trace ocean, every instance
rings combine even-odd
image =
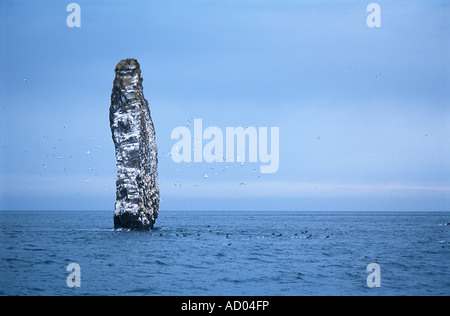
[[[295,212],[273,211],[268,212],[206,211],[161,211],[154,230],[147,232],[113,230],[113,211],[0,211],[0,295],[116,295],[195,296],[199,295],[240,296],[365,295],[433,295],[446,296],[450,294],[450,225],[450,212]],[[378,270],[367,269],[374,263],[378,265]],[[74,262],[80,269],[68,269]]]

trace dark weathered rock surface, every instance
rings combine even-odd
[[[115,70],[116,75],[113,84],[110,111],[110,125],[115,149],[117,170],[116,187],[116,199],[114,217],[114,229],[120,228],[136,230],[148,230],[152,228],[158,215],[160,196],[157,169],[157,146],[154,127],[151,117],[147,100],[144,99],[140,66],[136,59],[125,59],[118,63]]]

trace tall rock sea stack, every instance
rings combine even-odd
[[[110,116],[110,124],[115,150],[117,170],[116,187],[116,199],[114,217],[114,229],[121,228],[136,230],[147,230],[152,229],[158,214],[160,197],[157,169],[157,146],[154,127],[151,117],[147,100],[144,98],[140,66],[136,59],[126,59],[119,62],[116,67],[111,97]]]

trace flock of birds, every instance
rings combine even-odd
[[[63,155],[61,154],[57,154],[55,153],[57,148],[57,146],[52,146],[53,151],[49,153],[45,154],[45,158],[55,158],[58,160],[64,160]],[[97,171],[95,171],[91,163],[90,165],[85,167],[88,171],[90,174],[90,176],[94,176],[94,177],[99,175]],[[47,169],[48,165],[48,161],[44,161],[42,164],[43,169]],[[90,157],[93,152],[92,153],[90,149],[88,149],[85,153],[88,158]],[[92,178],[90,177],[86,177],[85,182],[87,184],[91,182]],[[36,142],[39,148],[40,144],[42,144],[41,139],[38,139]],[[100,143],[96,145],[93,146],[97,148],[98,151],[101,147]],[[67,164],[63,169],[64,172],[68,171],[68,169]],[[96,139],[93,135],[90,139],[91,143],[92,142]],[[66,125],[61,125],[62,130],[66,130]],[[43,139],[49,140],[49,137],[45,135],[44,134]],[[64,140],[61,138],[57,138],[58,142],[62,142]],[[71,160],[73,158],[73,154],[68,156]],[[103,187],[106,188],[108,184],[103,184]],[[40,174],[41,178],[43,176],[42,171]],[[31,191],[28,188],[27,191]]]
[[[43,158],[41,165],[40,177],[45,176],[45,172],[51,169],[51,167],[55,167],[54,159],[62,162],[72,158],[78,154],[72,153],[66,157],[62,154],[58,152],[58,143],[63,142],[63,136],[59,135],[57,137],[57,143],[53,142],[50,136],[44,135],[35,141],[36,147],[34,151],[36,155]],[[203,164],[196,172],[199,176],[201,174],[203,179],[206,180],[211,177],[220,175],[228,171],[230,166],[228,164],[222,168],[218,168],[213,166],[207,166]],[[96,152],[102,148],[102,144],[96,144],[94,135],[90,139],[91,143],[88,147],[92,147],[85,150],[84,155],[89,159],[94,156]],[[86,164],[86,176],[84,180],[85,184],[90,184],[94,179],[94,177],[99,175],[95,167],[94,169],[95,162],[88,166]],[[170,151],[168,155],[161,154],[158,156],[160,163],[163,162],[165,157],[167,165],[171,168],[175,167],[174,171],[179,172],[181,168],[179,164],[174,163],[170,158]],[[241,163],[242,171],[245,175],[250,174],[251,170],[245,167],[244,163]],[[70,170],[70,163],[67,163],[60,171],[66,172]],[[182,188],[182,181],[174,181],[173,185],[179,188]],[[60,127],[63,131],[67,131],[67,126],[63,123]],[[185,163],[186,167],[194,169],[192,163]],[[248,184],[245,182],[238,182],[238,186],[244,186]],[[32,191],[29,186],[24,189],[28,192]],[[195,184],[195,187],[200,187],[202,182]],[[106,188],[108,184],[104,183],[102,188]],[[257,170],[255,167],[252,172],[256,174]],[[33,150],[24,150],[24,152],[33,152]],[[257,179],[261,180],[261,175],[257,175]],[[191,118],[188,118],[187,125],[189,124]],[[203,174],[201,169],[206,169]],[[3,149],[8,148],[4,144]],[[3,112],[5,105],[2,110]]]
[[[233,234],[234,233],[226,233],[212,230],[210,225],[206,225],[207,230],[206,234],[218,236],[223,236],[227,239],[230,239]],[[312,233],[311,233],[307,230],[305,230],[298,233],[291,234],[290,238],[298,238],[302,237],[304,239],[309,239],[313,237]],[[200,232],[198,232],[193,234],[189,234],[182,232],[184,233],[173,233],[169,234],[169,235],[177,237],[182,237],[184,238],[190,236],[201,237],[201,236]],[[281,237],[285,236],[281,233],[276,232],[272,232],[271,234],[267,236],[262,236],[265,237]],[[162,237],[165,236],[162,232],[158,232],[158,236]],[[330,238],[329,234],[326,235],[321,238],[326,239]],[[231,241],[226,245],[232,245]]]

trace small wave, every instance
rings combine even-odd
[[[146,294],[151,294],[155,291],[153,289],[147,288],[136,288],[127,292],[129,292],[129,293]]]
[[[295,276],[294,278],[298,280],[304,280],[304,276],[306,275],[302,274],[304,273],[298,272]]]
[[[237,284],[242,283],[242,280],[236,279],[232,279],[228,277],[223,278],[219,279],[220,282],[224,282]]]
[[[114,229],[113,230],[113,231],[118,232],[129,232],[132,230],[128,228],[116,228]]]
[[[168,266],[168,264],[164,262],[159,260],[155,260],[155,263],[159,265]]]
[[[203,266],[190,264],[182,264],[182,268],[183,267],[187,269],[202,270],[208,269],[208,267],[207,266]]]
[[[28,289],[31,293],[38,292],[44,292],[44,289],[35,287],[27,287],[27,291]]]
[[[35,252],[40,251],[45,251],[45,249],[37,248],[31,248],[28,247],[23,249],[25,251],[31,251]]]
[[[48,265],[51,264],[55,264],[56,262],[52,260],[46,260],[40,263],[43,264]]]

